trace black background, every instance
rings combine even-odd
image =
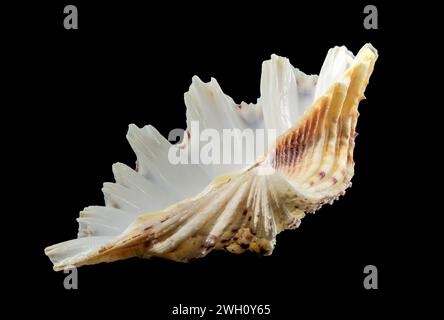
[[[65,316],[120,316],[153,319],[193,319],[171,315],[172,307],[181,304],[214,308],[216,304],[271,304],[271,315],[257,318],[296,318],[303,310],[314,316],[320,314],[362,317],[368,314],[378,316],[387,313],[387,306],[395,314],[399,311],[392,298],[403,291],[400,283],[407,259],[404,251],[411,243],[403,239],[405,211],[392,200],[392,192],[399,184],[397,165],[402,147],[400,133],[392,124],[403,119],[394,94],[402,65],[398,52],[405,34],[397,21],[402,12],[374,2],[379,10],[379,30],[365,30],[363,24],[365,3],[335,3],[330,5],[307,2],[231,3],[195,2],[178,5],[171,2],[156,6],[150,4],[62,2],[44,9],[45,24],[36,28],[32,50],[35,55],[30,76],[25,81],[33,88],[27,93],[38,102],[26,108],[27,117],[21,124],[27,128],[28,152],[32,157],[31,182],[27,200],[31,241],[26,241],[26,261],[15,268],[28,275],[17,294],[30,293],[32,306],[36,314],[51,318]],[[128,124],[152,124],[165,136],[172,128],[185,128],[185,108],[182,97],[195,73],[205,81],[215,76],[224,91],[236,101],[255,102],[259,94],[261,63],[273,53],[288,57],[293,65],[308,73],[318,73],[328,49],[336,45],[345,45],[355,53],[368,41],[378,49],[380,55],[366,92],[367,100],[361,101],[355,154],[356,170],[352,188],[338,201],[305,218],[299,229],[279,234],[273,256],[261,257],[251,254],[235,255],[224,252],[212,252],[208,257],[184,264],[167,261],[134,259],[79,268],[79,290],[65,290],[63,286],[64,273],[52,271],[52,265],[43,252],[45,246],[76,237],[78,212],[87,205],[103,205],[102,182],[113,181],[111,165],[117,161],[133,165],[135,158],[125,138]],[[63,7],[68,4],[76,4],[79,11],[79,30],[63,29]],[[369,264],[377,265],[379,272],[379,290],[365,290],[363,268]],[[24,277],[9,279],[18,283]]]

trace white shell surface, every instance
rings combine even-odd
[[[322,204],[335,200],[349,186],[353,171],[352,156],[357,115],[356,109],[372,71],[378,53],[371,45],[365,45],[356,57],[344,47],[336,47],[329,50],[319,75],[307,75],[292,66],[287,58],[272,55],[270,60],[263,62],[260,89],[261,95],[256,104],[236,103],[224,93],[215,78],[206,83],[194,76],[189,91],[184,95],[187,112],[187,132],[182,143],[174,146],[152,126],[138,127],[130,125],[127,138],[137,157],[137,171],[122,163],[113,164],[115,183],[105,183],[103,187],[105,206],[89,206],[80,213],[78,238],[49,247],[45,251],[58,271],[69,265],[80,265],[111,261],[133,256],[148,257],[156,256],[181,261],[203,256],[213,249],[226,249],[236,253],[248,250],[270,254],[274,246],[276,234],[283,230],[297,227],[305,212],[316,211]],[[193,147],[193,122],[198,122],[200,130],[211,129],[221,134],[224,129],[275,129],[279,138],[269,137],[271,148],[256,149],[251,160],[236,164],[172,164],[167,157],[173,147],[191,152]],[[277,172],[270,175],[261,175],[263,168],[271,168]],[[246,153],[242,148],[233,153]],[[243,139],[240,134],[233,139]]]

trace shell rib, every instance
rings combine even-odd
[[[377,57],[376,50],[368,43],[354,56],[344,47],[335,47],[328,52],[319,76],[309,76],[292,67],[288,59],[272,55],[271,60],[263,62],[261,84],[261,96],[256,104],[236,103],[222,91],[215,79],[206,84],[194,76],[190,89],[185,95],[187,110],[188,136],[182,144],[173,146],[192,150],[191,121],[198,120],[202,128],[212,128],[218,131],[228,128],[274,128],[279,136],[270,150],[257,150],[256,160],[250,163],[223,165],[182,164],[174,165],[168,161],[168,152],[172,145],[150,125],[141,129],[131,124],[127,137],[137,156],[138,169],[134,170],[123,164],[117,163],[113,167],[116,183],[104,183],[105,206],[88,207],[80,213],[78,238],[48,247],[45,252],[54,264],[55,270],[134,257],[158,257],[180,261],[186,261],[204,256],[214,249],[224,249],[238,254],[247,250],[267,255],[272,253],[277,233],[298,227],[306,212],[314,212],[326,203],[330,203],[346,192],[354,172],[353,151],[359,103],[362,99]]]

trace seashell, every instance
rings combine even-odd
[[[195,76],[185,98],[187,109],[187,130],[182,143],[173,145],[152,126],[140,128],[130,124],[127,137],[137,157],[137,170],[117,162],[112,167],[116,183],[105,183],[103,187],[105,206],[89,206],[80,213],[78,238],[46,247],[45,252],[54,265],[54,270],[113,261],[137,256],[143,258],[159,257],[183,262],[204,256],[213,250],[225,249],[234,253],[251,251],[270,256],[275,245],[277,234],[284,230],[298,228],[305,213],[314,212],[327,203],[332,203],[349,187],[354,173],[353,150],[358,113],[357,108],[367,85],[378,53],[370,44],[365,44],[356,57],[344,47],[336,47],[329,50],[319,76],[305,74],[291,65],[288,59],[274,55],[262,64],[261,95],[256,104],[236,103],[222,91],[215,79],[205,84]],[[270,149],[256,150],[259,155],[249,162],[229,164],[172,164],[168,153],[183,150],[188,158],[193,150],[193,121],[197,121],[202,128],[211,128],[220,133],[224,128],[253,129],[275,129],[277,138],[267,136],[272,142]]]

